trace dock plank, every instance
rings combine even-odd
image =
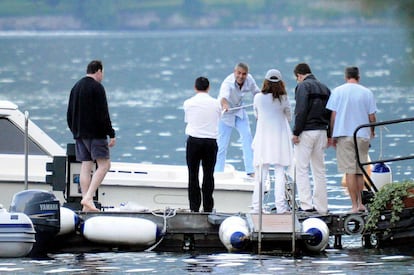
[[[260,230],[264,233],[291,233],[292,231],[292,215],[290,214],[263,214],[262,217],[262,230]],[[253,223],[254,228],[254,232],[258,232],[260,228],[259,219],[259,215],[257,214],[251,214],[251,216]]]

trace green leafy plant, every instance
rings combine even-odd
[[[409,198],[413,198],[414,194],[410,193],[408,190],[414,188],[414,181],[405,181],[400,183],[393,183],[384,185],[375,195],[371,202],[369,204],[369,210],[365,227],[365,231],[374,231],[376,228],[382,214],[385,210],[389,210],[391,215],[390,223],[391,225],[386,231],[385,233],[388,233],[391,227],[395,225],[396,222],[400,220],[400,214],[403,210],[405,208],[404,199]]]

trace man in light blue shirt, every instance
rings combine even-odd
[[[224,171],[227,150],[233,128],[236,128],[241,137],[244,163],[246,173],[251,176],[254,176],[253,159],[253,154],[251,146],[252,138],[249,121],[243,102],[244,95],[251,93],[253,98],[255,94],[260,92],[260,90],[252,76],[248,72],[248,65],[244,63],[239,63],[234,67],[234,72],[225,78],[221,85],[218,98],[224,112],[219,123],[218,150],[215,171],[220,172]]]
[[[346,83],[334,89],[328,102],[326,108],[332,111],[331,116],[331,132],[334,139],[333,144],[336,148],[338,171],[345,173],[346,183],[350,196],[352,204],[352,212],[358,212],[366,210],[362,202],[362,193],[364,181],[362,172],[356,161],[356,153],[353,135],[356,128],[361,125],[376,122],[376,114],[377,109],[375,100],[372,92],[367,88],[359,84],[360,75],[358,67],[349,67],[345,69],[345,77]],[[357,143],[360,161],[364,163],[368,161],[368,154],[370,139],[375,136],[374,126],[369,129],[363,128],[357,132]]]

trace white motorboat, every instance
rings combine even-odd
[[[53,191],[56,196],[62,203],[70,198],[76,202],[80,197],[79,178],[80,164],[67,155],[67,151],[58,144],[23,113],[18,108],[15,104],[9,101],[0,101],[0,164],[2,168],[0,172],[0,183],[1,187],[0,201],[5,207],[9,207],[11,199],[15,193],[25,189],[39,189]],[[97,199],[104,208],[136,211],[172,208],[188,209],[188,197],[187,193],[188,177],[187,167],[183,165],[166,165],[118,162],[112,162],[110,170],[97,193]],[[225,171],[220,173],[215,173],[215,188],[214,195],[216,211],[229,213],[246,212],[250,210],[251,197],[254,183],[242,172],[235,170],[233,166],[227,165]],[[48,174],[51,178],[55,177],[52,181],[59,182],[59,187],[47,183],[45,179]],[[61,160],[60,169],[64,174],[57,175],[57,159]],[[52,172],[46,170],[47,162],[51,168]]]

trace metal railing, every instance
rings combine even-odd
[[[354,132],[353,136],[357,162],[358,165],[362,171],[365,177],[368,182],[368,185],[365,181],[365,185],[370,191],[378,192],[378,190],[367,171],[364,168],[364,166],[373,164],[382,163],[405,160],[414,159],[414,154],[409,155],[407,156],[392,158],[376,160],[372,160],[367,162],[361,162],[359,155],[359,151],[357,143],[357,134],[360,129],[364,128],[368,128],[387,125],[394,124],[409,122],[414,121],[414,117],[410,117],[412,118],[408,118],[393,120],[364,124],[357,127]]]
[[[25,163],[24,168],[25,166],[25,178],[24,180],[25,190],[28,190],[28,157],[29,151],[28,149],[29,145],[28,132],[29,116],[29,112],[27,111],[26,110],[24,114],[25,116],[25,126],[24,143],[24,147]]]

